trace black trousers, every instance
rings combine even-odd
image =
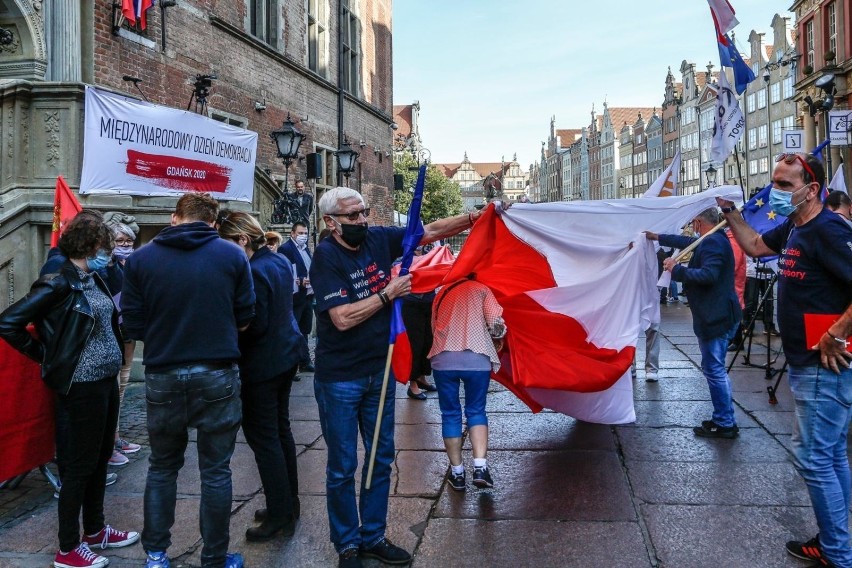
[[[103,508],[107,463],[113,451],[119,404],[117,376],[112,376],[97,381],[73,383],[68,394],[57,396],[58,415],[63,415],[67,426],[63,458],[62,485],[58,502],[59,539],[60,551],[67,552],[77,547],[80,541],[79,517],[82,508],[84,534],[95,534],[105,526]]]
[[[294,302],[293,307],[294,317],[302,334],[303,338],[300,347],[300,366],[305,366],[310,364],[310,354],[308,344],[308,338],[312,328],[313,318],[313,295],[304,297],[306,298],[298,302]]]
[[[421,376],[426,376],[432,373],[430,362],[427,356],[432,347],[433,335],[431,324],[432,302],[402,301],[402,314],[412,351],[412,361],[411,378],[415,379]]]
[[[246,439],[254,454],[266,498],[268,518],[273,521],[288,522],[294,515],[294,499],[298,496],[298,476],[295,444],[290,425],[289,410],[289,401],[293,378],[298,370],[295,366],[283,374],[261,382],[255,382],[249,377],[244,378],[241,395],[243,404],[242,426]]]

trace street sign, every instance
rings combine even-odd
[[[782,131],[783,137],[783,148],[785,152],[804,152],[804,129],[792,129]]]
[[[849,145],[848,138],[848,132],[852,126],[852,110],[833,110],[829,112],[828,122],[830,142],[832,146],[844,146]]]

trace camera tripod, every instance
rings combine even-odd
[[[777,369],[773,367],[782,353],[780,348],[772,359],[771,334],[767,332],[766,359],[764,364],[751,363],[751,353],[755,323],[759,314],[763,313],[764,326],[771,322],[771,318],[766,317],[766,305],[774,301],[770,297],[779,275],[770,269],[759,268],[758,273],[772,272],[772,276],[766,283],[766,287],[761,295],[757,305],[748,323],[743,331],[735,353],[728,366],[727,371],[731,370],[737,357],[742,351],[747,342],[746,351],[743,355],[743,365],[756,368],[760,368],[765,370],[764,380],[771,381],[777,374],[777,379],[774,385],[768,385],[767,389],[770,404],[777,404],[776,392],[782,377],[787,368],[786,360],[781,368]]]

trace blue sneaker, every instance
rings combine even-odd
[[[242,555],[239,553],[229,553],[226,555],[225,568],[243,568],[244,564]]]
[[[170,568],[170,561],[166,553],[167,552],[147,552],[147,557],[146,568]]]

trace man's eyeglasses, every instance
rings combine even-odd
[[[781,153],[776,157],[775,162],[778,163],[782,161],[788,165],[792,165],[798,160],[801,164],[806,172],[811,176],[812,182],[817,180],[817,179],[813,171],[804,158],[803,158],[797,153]]]
[[[351,221],[357,221],[362,214],[366,218],[368,218],[370,213],[370,207],[353,212],[349,213],[330,213],[331,216],[336,216],[345,217]]]

